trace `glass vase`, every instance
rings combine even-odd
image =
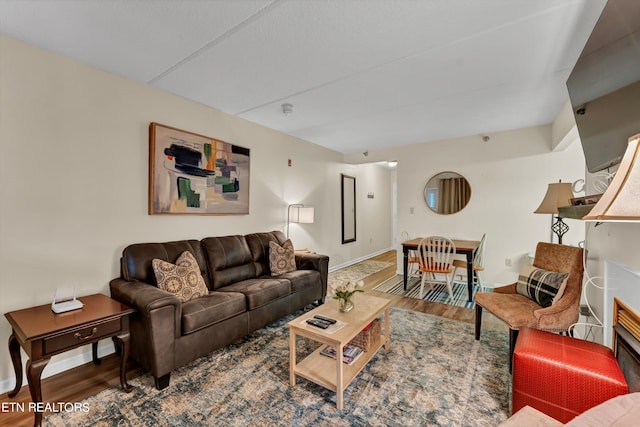
[[[339,310],[344,313],[348,312],[353,309],[354,305],[350,297],[348,298],[343,298],[339,299]]]

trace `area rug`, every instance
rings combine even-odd
[[[433,302],[474,309],[475,305],[475,299],[468,301],[468,286],[466,282],[453,281],[452,285],[453,295],[453,301],[450,300],[445,282],[439,282],[427,291],[427,284],[425,284],[425,294],[422,299]],[[421,279],[418,277],[410,277],[407,283],[407,291],[404,290],[403,281],[403,275],[397,275],[374,288],[374,290],[414,298],[420,298],[420,283]],[[478,285],[474,283],[473,292],[474,296],[479,289]]]
[[[352,281],[356,281],[378,272],[393,265],[393,263],[369,260],[366,260],[338,270],[328,273],[328,284],[329,288],[333,284],[338,285],[348,280]]]
[[[508,338],[506,332],[490,328],[484,329],[480,342],[474,339],[473,325],[392,307],[390,316],[392,327],[390,350],[381,349],[359,374],[345,391],[343,411],[336,410],[336,393],[298,377],[295,388],[289,385],[289,334],[285,324],[296,317],[291,315],[248,336],[240,342],[216,351],[172,373],[169,387],[160,391],[155,388],[152,376],[145,374],[129,381],[135,387],[131,393],[125,393],[118,387],[113,387],[83,401],[88,412],[61,412],[45,416],[43,426],[194,426],[199,425],[238,426],[494,426],[507,419],[510,399],[510,377],[508,373]],[[303,357],[318,345],[301,337],[297,357]]]

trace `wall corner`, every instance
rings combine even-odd
[[[569,100],[567,100],[551,125],[551,151],[555,152],[564,150],[574,141],[579,138],[575,120],[573,113],[571,104]]]

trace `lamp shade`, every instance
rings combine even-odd
[[[571,183],[564,183],[560,182],[558,183],[552,183],[548,185],[547,191],[539,207],[533,212],[539,214],[558,214],[558,207],[567,206],[571,205],[571,199],[574,196],[571,187]]]
[[[640,154],[639,152],[640,134],[636,134],[629,139],[629,143],[618,169],[610,185],[597,203],[588,214],[581,219],[588,221],[611,222],[623,222],[640,221]]]
[[[297,223],[314,223],[314,207],[293,207],[291,213],[291,218],[290,222]]]

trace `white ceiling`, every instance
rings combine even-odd
[[[179,95],[343,153],[348,153],[469,135],[481,134],[551,123],[567,99],[565,82],[607,0],[313,0],[105,1],[94,0],[4,1],[0,1],[0,32],[4,34],[146,84]],[[293,103],[294,113],[285,117],[280,109],[282,103]]]

